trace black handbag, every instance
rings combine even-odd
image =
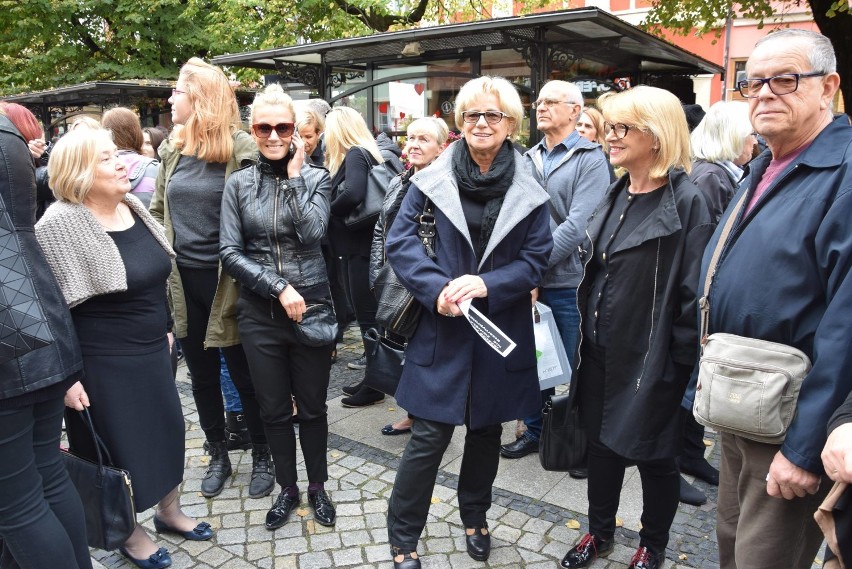
[[[80,413],[92,436],[97,456],[97,463],[78,456],[67,450],[62,449],[63,462],[81,498],[85,512],[86,530],[89,546],[109,551],[121,547],[136,527],[136,514],[130,475],[128,471],[114,467],[108,451],[102,440],[96,433],[88,409]]]
[[[364,200],[360,203],[344,218],[344,222],[349,230],[357,230],[374,227],[379,217],[391,179],[397,175],[389,161],[372,166],[368,174],[366,194]],[[372,161],[372,155],[364,148],[358,147],[367,157],[368,163]]]
[[[365,352],[367,363],[363,384],[391,396],[395,395],[403,370],[405,345],[399,344],[381,334],[376,329],[371,328],[364,334]]]
[[[378,273],[374,282],[374,290],[377,302],[376,322],[380,324],[385,330],[409,339],[414,333],[419,322],[422,310],[422,306],[399,280],[388,262],[385,255],[384,263]],[[423,211],[420,216],[418,234],[424,245],[427,254],[430,258],[435,259],[434,246],[436,231],[432,203],[426,198]]]
[[[2,197],[0,197],[0,259],[4,260],[0,265],[0,298],[4,299],[0,305],[0,364],[1,364],[53,343],[54,339],[40,302],[33,288],[33,281],[21,250],[19,237]]]
[[[539,459],[544,470],[562,472],[584,467],[586,463],[587,451],[587,435],[581,420],[579,409],[573,402],[573,398],[568,394],[550,396],[543,410],[543,427],[539,444]]]
[[[299,341],[304,345],[311,347],[325,346],[334,342],[337,337],[338,325],[333,306],[325,303],[307,304],[301,322],[296,323],[296,331]]]

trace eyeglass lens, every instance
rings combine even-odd
[[[478,111],[466,111],[462,113],[462,115],[465,122],[473,124],[477,123],[481,117],[485,117],[486,122],[491,125],[499,123],[505,115],[504,113],[496,111],[486,111],[482,112]]]
[[[614,132],[617,139],[624,138],[627,134],[631,126],[621,123],[613,124],[605,121],[604,126],[604,131],[607,136],[610,132]]]
[[[263,138],[269,137],[274,129],[278,136],[282,138],[293,134],[294,130],[294,123],[279,123],[274,126],[266,123],[261,123],[252,125],[256,135]]]

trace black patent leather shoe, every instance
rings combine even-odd
[[[170,533],[182,536],[187,540],[196,541],[205,541],[211,539],[214,533],[209,523],[205,522],[199,523],[193,530],[187,531],[182,531],[167,525],[154,514],[153,521],[154,527],[157,533]]]
[[[391,554],[393,558],[394,569],[421,569],[421,563],[419,557],[412,557],[417,554],[414,551],[406,552],[397,547],[391,546]],[[397,562],[396,558],[402,555],[402,560]]]
[[[336,521],[336,509],[328,494],[325,490],[321,490],[314,493],[308,493],[308,501],[314,512],[314,520],[321,525],[328,527],[334,526]]]
[[[299,504],[299,497],[298,493],[292,496],[288,495],[285,488],[275,502],[273,506],[268,512],[266,516],[265,525],[267,529],[272,530],[279,528],[285,524],[291,511]]]
[[[468,529],[473,529],[474,533],[471,535],[466,534],[466,547],[468,555],[473,559],[479,561],[486,561],[490,555],[491,545],[491,537],[486,525],[481,527],[465,528]]]
[[[525,435],[523,435],[512,443],[501,446],[500,455],[506,458],[514,459],[521,458],[532,453],[537,453],[539,449],[539,442]]]
[[[120,547],[119,550],[121,554],[137,567],[144,569],[163,569],[172,566],[172,560],[168,551],[166,548],[159,548],[159,550],[145,559],[138,559],[131,557],[124,547]]]
[[[585,567],[589,565],[598,557],[605,557],[611,553],[615,544],[612,539],[606,540],[601,539],[591,534],[586,534],[575,547],[570,550],[564,557],[561,562],[561,567],[569,569]]]
[[[588,468],[584,467],[583,468],[569,469],[568,472],[569,476],[574,479],[588,479]]]
[[[634,555],[628,568],[629,569],[657,569],[661,568],[663,556],[654,553],[646,547],[639,547]]]

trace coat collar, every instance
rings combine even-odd
[[[660,205],[653,214],[641,222],[631,234],[621,242],[616,251],[620,251],[637,246],[646,241],[671,235],[680,230],[682,225],[677,209],[677,204],[675,196],[675,187],[685,183],[690,183],[685,172],[681,170],[670,170],[668,180]],[[593,241],[600,233],[607,214],[617,194],[624,191],[629,179],[628,173],[611,186],[604,198],[598,206],[590,221],[588,228],[588,234]]]
[[[502,207],[493,231],[479,265],[480,270],[485,261],[497,246],[508,234],[512,229],[538,207],[549,201],[549,195],[532,176],[524,164],[522,155],[515,150],[515,169],[512,182],[505,196]],[[453,155],[458,149],[459,142],[455,142],[446,148],[436,160],[428,167],[414,175],[411,180],[425,196],[429,198],[447,218],[473,249],[472,242],[459,198],[459,193],[452,166]]]
[[[581,136],[572,148],[565,154],[557,165],[553,167],[550,173],[551,177],[555,171],[562,166],[578,152],[593,150],[596,148],[601,148],[599,144],[592,142]],[[541,149],[541,145],[545,142],[543,140],[524,153],[524,159],[529,159],[532,163],[540,179],[544,179],[543,172],[544,170]]]

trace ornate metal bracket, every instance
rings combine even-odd
[[[322,71],[321,66],[310,64],[293,64],[276,61],[275,64],[276,69],[282,81],[297,82],[317,91],[322,84]]]
[[[365,73],[362,71],[352,71],[344,72],[330,73],[327,82],[327,86],[331,88],[338,88],[348,81],[365,77]]]

